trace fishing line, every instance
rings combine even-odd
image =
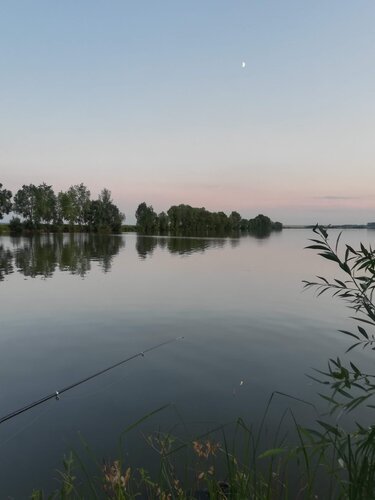
[[[1,449],[7,444],[21,434],[27,429],[35,424],[40,418],[45,416],[47,413],[51,412],[51,408],[52,407],[48,406],[43,410],[41,410],[39,414],[37,414],[34,418],[12,434],[0,442],[0,449]]]
[[[0,424],[17,416],[18,415],[27,411],[52,399],[59,400],[60,395],[78,386],[103,374],[123,364],[139,357],[144,357],[145,354],[154,350],[183,338],[182,336],[163,342],[149,348],[131,356],[120,361],[87,377],[60,389],[26,405],[16,410],[15,410],[0,418]]]
[[[107,391],[109,389],[115,385],[119,384],[129,377],[129,376],[128,372],[120,377],[116,377],[116,379],[111,382],[96,389],[91,392],[85,392],[84,394],[72,395],[68,395],[64,396],[64,401],[75,401],[88,398],[95,396],[101,392]]]

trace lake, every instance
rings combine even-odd
[[[317,298],[312,291],[302,292],[302,281],[319,275],[340,277],[335,265],[304,249],[313,231],[289,229],[261,238],[247,236],[239,238],[175,238],[138,236],[132,233],[117,236],[71,235],[49,235],[31,238],[0,236],[0,292],[1,314],[0,345],[0,416],[119,361],[168,340],[183,337],[133,360],[62,395],[59,401],[52,400],[0,425],[0,473],[1,497],[25,498],[35,487],[56,488],[56,469],[60,468],[63,455],[73,448],[79,449],[79,432],[100,459],[114,456],[120,431],[166,403],[171,405],[143,423],[141,430],[145,434],[159,428],[193,435],[242,416],[247,422],[259,423],[273,390],[325,407],[316,393],[319,387],[306,376],[314,368],[325,368],[329,357],[343,356],[351,341],[336,330],[354,328],[355,322],[349,319],[351,312],[342,302],[327,295]],[[307,422],[315,416],[312,407],[279,395],[274,397],[267,422],[271,432],[285,408],[292,407],[300,421]],[[149,466],[148,446],[136,429],[129,437],[126,450],[129,463]],[[345,230],[341,241],[357,248],[360,242],[375,244],[375,231]],[[372,367],[371,352],[352,352],[349,358],[364,367]],[[336,238],[339,231],[332,230],[329,237]]]

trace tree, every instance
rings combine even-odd
[[[88,211],[90,203],[90,192],[86,186],[82,182],[81,184],[73,186],[73,188],[75,191],[75,198],[77,210],[77,223],[81,226],[87,223],[87,219]],[[110,191],[104,189],[103,191],[108,191],[110,198]]]
[[[229,217],[230,228],[232,232],[233,231],[237,232],[240,230],[241,220],[241,216],[238,212],[234,211],[232,211]]]
[[[137,223],[137,230],[146,234],[150,234],[154,233],[157,229],[158,225],[158,218],[152,206],[147,206],[145,202],[142,202],[138,207],[135,214]]]
[[[12,205],[11,201],[12,195],[11,191],[10,191],[6,189],[2,189],[3,186],[1,182],[0,185],[0,220],[3,219],[4,215],[9,213],[12,209]]]
[[[247,231],[249,228],[249,223],[247,219],[241,219],[240,226],[240,230],[243,231]]]
[[[272,229],[272,222],[270,218],[261,214],[260,214],[254,218],[249,220],[249,225],[248,223],[249,231],[260,232],[270,232]]]
[[[11,234],[18,234],[22,233],[23,225],[21,219],[18,217],[12,217],[9,222],[9,229]]]
[[[111,199],[111,193],[108,189],[104,188],[101,192],[97,200],[92,200],[89,205],[86,215],[90,230],[98,232],[114,232],[116,233],[121,232],[121,227],[126,215],[121,213],[117,206],[114,205]]]
[[[35,189],[35,217],[38,222],[43,222],[48,224],[52,222],[55,218],[56,214],[56,197],[51,185],[49,187],[45,182]]]
[[[213,213],[213,228],[214,232],[218,234],[222,234],[228,231],[229,225],[228,217],[227,216],[224,212],[220,211],[221,212]]]
[[[27,224],[31,227],[38,223],[35,212],[36,212],[36,191],[37,189],[35,185],[31,184],[27,185],[23,185],[21,189],[18,190],[14,197],[14,203],[13,208],[14,212],[20,214],[25,220]]]
[[[43,183],[37,187],[33,184],[23,185],[21,189],[17,191],[14,197],[14,201],[13,210],[24,217],[26,223],[30,228],[38,226],[42,222],[49,224],[55,218],[56,202],[56,197],[52,188],[53,187]]]
[[[65,221],[71,225],[69,226],[79,225],[81,228],[88,223],[88,215],[90,207],[90,192],[86,186],[82,183],[78,185],[73,185],[65,192],[59,192],[57,198],[56,222],[61,224]]]
[[[169,228],[169,219],[167,214],[163,211],[158,215],[158,222],[159,232],[163,234],[167,233]]]
[[[74,201],[68,192],[60,191],[57,196],[56,213],[56,224],[63,224],[66,220],[72,227],[76,220],[76,214],[74,208]]]

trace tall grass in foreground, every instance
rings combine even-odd
[[[298,499],[334,499],[367,500],[375,499],[375,425],[366,428],[353,418],[356,429],[349,431],[332,422],[330,415],[338,411],[349,414],[362,405],[375,408],[369,401],[375,394],[375,375],[365,373],[351,362],[347,366],[338,358],[329,360],[327,371],[316,370],[317,376],[310,377],[329,391],[320,396],[329,403],[329,415],[315,418],[315,428],[309,429],[299,425],[291,409],[285,412],[274,435],[271,445],[263,449],[267,415],[275,393],[270,399],[259,427],[255,429],[239,419],[232,425],[225,425],[192,439],[182,440],[170,434],[159,432],[145,438],[157,456],[158,471],[155,475],[142,468],[131,469],[124,459],[124,440],[127,434],[144,420],[165,409],[161,408],[125,430],[120,439],[119,455],[110,462],[100,464],[85,443],[84,447],[95,467],[95,474],[88,465],[89,461],[74,453],[64,460],[63,469],[60,473],[60,489],[48,496],[37,490],[32,495],[33,500],[56,499],[125,499],[142,498],[168,500],[177,499],[249,499],[253,500]],[[375,306],[373,300],[375,285],[375,252],[361,244],[358,251],[347,245],[343,257],[338,256],[339,237],[332,248],[325,229],[317,226],[314,231],[317,236],[308,248],[320,251],[319,255],[337,264],[345,277],[331,281],[319,276],[317,282],[305,282],[305,288],[316,288],[319,295],[327,291],[345,300],[356,313],[353,318],[359,322],[356,332],[341,331],[356,341],[348,350],[358,347],[375,349],[375,336],[368,329],[375,327]],[[292,420],[294,433],[284,432],[283,425],[287,417]]]
[[[352,455],[353,446],[349,442],[348,453],[343,447],[344,442],[338,435],[338,430],[322,422],[323,432],[304,429],[298,425],[292,410],[286,410],[280,421],[269,445],[265,448],[267,416],[275,396],[288,397],[275,392],[270,399],[258,429],[250,427],[241,419],[190,439],[183,439],[169,433],[159,432],[144,437],[156,457],[157,470],[152,473],[142,467],[132,468],[125,458],[127,436],[129,432],[137,430],[142,422],[169,407],[165,406],[146,416],[124,431],[120,437],[118,455],[109,461],[100,461],[92,452],[86,442],[82,440],[84,453],[73,452],[63,460],[63,468],[58,474],[61,488],[46,496],[40,489],[32,494],[32,500],[59,499],[129,499],[140,498],[168,500],[203,499],[248,499],[267,500],[280,499],[373,498],[364,494],[366,489],[370,490],[374,485],[365,485],[359,490],[350,490],[351,481],[357,473],[358,461]],[[344,467],[351,460],[350,467]]]
[[[316,469],[312,463],[306,462],[301,446],[287,448],[284,438],[277,432],[275,436],[275,446],[262,451],[260,444],[267,410],[260,428],[256,431],[250,428],[240,418],[233,424],[224,425],[188,440],[184,440],[168,433],[159,432],[145,437],[146,441],[157,457],[158,470],[152,474],[143,468],[131,468],[124,459],[126,447],[126,435],[143,421],[167,407],[162,407],[124,431],[119,440],[119,455],[109,462],[99,462],[86,443],[82,441],[86,456],[73,452],[63,460],[63,469],[58,472],[60,488],[48,496],[40,490],[32,492],[32,500],[53,499],[83,499],[90,498],[127,499],[140,498],[168,500],[173,499],[259,499],[290,498],[290,488],[298,490],[298,498],[317,498],[313,492]],[[301,473],[296,475],[289,470],[293,461],[293,466],[301,469]],[[306,464],[310,470],[306,471]]]

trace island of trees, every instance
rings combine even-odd
[[[267,216],[260,214],[251,219],[244,219],[237,211],[232,211],[228,217],[224,212],[211,212],[203,208],[197,208],[183,204],[171,206],[167,212],[163,212],[156,214],[152,206],[143,202],[138,207],[136,211],[137,231],[146,234],[166,234],[170,233],[176,235],[221,235],[244,232],[268,233],[274,230],[281,230],[283,225],[279,222],[274,222]]]
[[[13,195],[10,190],[4,189],[0,182],[0,221],[5,214],[14,213],[9,223],[9,228],[12,233],[31,232],[47,232],[78,231],[108,233],[120,233],[124,228],[123,224],[125,216],[112,201],[110,190],[103,188],[97,199],[92,199],[89,189],[82,183],[78,185],[73,185],[66,191],[61,191],[56,194],[51,186],[44,183],[37,186],[33,184],[24,185]],[[166,212],[156,213],[151,205],[141,202],[136,211],[136,226],[126,226],[125,229],[133,229],[144,234],[161,234],[209,236],[248,232],[253,232],[266,234],[273,230],[281,230],[283,225],[279,222],[274,222],[267,216],[260,214],[251,219],[242,218],[238,212],[232,211],[228,217],[223,211],[211,212],[203,208],[198,208],[183,204],[171,206]]]

